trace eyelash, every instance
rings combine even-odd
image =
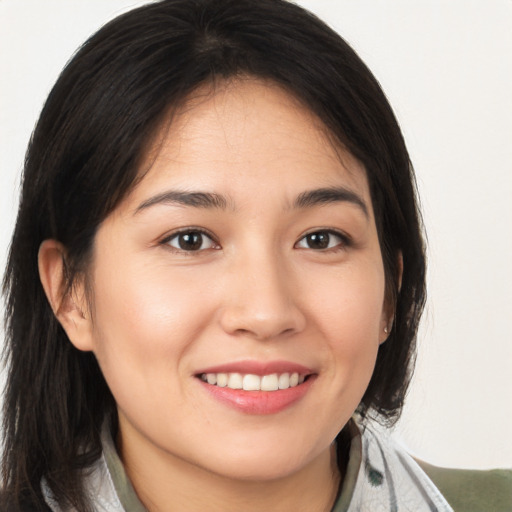
[[[189,227],[172,233],[160,241],[160,244],[168,247],[173,251],[186,254],[197,253],[210,249],[220,249],[220,246],[211,233],[201,228]],[[338,231],[330,229],[317,229],[304,235],[294,244],[294,248],[303,249],[309,249],[318,252],[337,252],[351,246],[352,241],[347,235]],[[185,249],[181,247],[175,247],[170,244],[173,239],[177,239],[182,235],[200,235],[202,239],[200,248],[194,249]],[[308,237],[312,237],[314,235],[328,235],[328,246],[315,249],[311,247],[299,247],[300,243],[307,240]],[[208,238],[214,246],[202,249],[201,247],[205,241],[203,237]],[[339,243],[329,247],[333,236],[339,239]]]
[[[220,246],[211,233],[201,228],[188,227],[172,233],[160,241],[160,244],[166,246],[172,250],[181,253],[185,254],[198,253],[208,249],[219,249]],[[206,249],[186,249],[172,246],[170,243],[173,239],[178,239],[182,235],[199,235],[203,238],[201,242],[201,246],[204,242],[204,237],[208,238],[215,247],[209,247]]]
[[[330,229],[317,229],[310,232],[301,237],[295,245],[295,247],[302,249],[310,249],[316,252],[335,252],[346,249],[352,245],[352,240],[345,234],[339,231]],[[333,236],[338,238],[340,242],[333,246],[329,247],[314,249],[310,247],[298,247],[299,243],[314,235],[329,235],[328,244],[331,244],[331,239]]]

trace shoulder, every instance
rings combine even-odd
[[[478,512],[485,510],[491,510],[495,512],[510,512],[512,508],[512,469],[477,470],[444,468],[434,466],[423,461],[417,460],[419,465],[445,497],[455,511]]]
[[[442,494],[436,487],[431,480],[403,448],[398,445],[389,434],[388,430],[369,420],[358,421],[354,418],[360,435],[352,438],[347,477],[351,473],[354,484],[350,494],[350,506],[344,509],[341,505],[337,510],[361,511],[410,510],[417,512],[429,511],[448,512],[452,509]]]

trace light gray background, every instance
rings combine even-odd
[[[420,335],[418,365],[410,396],[396,434],[415,454],[440,465],[475,467],[512,466],[512,38],[512,0],[311,0],[297,2],[317,13],[347,39],[376,74],[393,105],[403,129],[418,177],[429,241],[429,302]],[[0,268],[4,268],[6,251],[15,216],[19,178],[25,147],[43,102],[63,65],[81,42],[109,18],[145,1],[123,0],[0,0]]]

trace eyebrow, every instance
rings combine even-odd
[[[135,210],[134,215],[155,205],[180,205],[208,209],[227,209],[229,201],[225,196],[216,193],[208,192],[188,192],[184,191],[170,190],[152,197],[141,203]],[[353,204],[360,208],[367,218],[369,216],[368,209],[364,201],[359,195],[352,191],[343,187],[327,187],[305,191],[298,195],[292,204],[292,208],[297,209],[304,209],[327,204],[346,202]]]
[[[351,203],[360,208],[367,218],[369,216],[368,207],[364,201],[359,195],[352,191],[343,187],[327,187],[303,192],[297,197],[293,204],[294,208],[302,209],[316,206],[342,202],[346,202]]]
[[[134,213],[135,214],[152,206],[160,204],[174,205],[175,204],[199,208],[212,209],[226,209],[229,201],[223,196],[215,193],[203,192],[190,192],[171,190],[152,197],[141,203],[136,209]]]

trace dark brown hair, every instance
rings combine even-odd
[[[6,302],[6,343],[4,355],[8,370],[4,409],[2,476],[5,496],[11,501],[10,510],[18,510],[22,503],[42,508],[41,479],[45,479],[57,499],[85,512],[88,508],[79,473],[101,454],[100,429],[106,418],[116,419],[115,403],[93,355],[75,350],[52,312],[39,281],[37,261],[39,246],[44,239],[58,239],[67,248],[66,275],[69,284],[85,270],[98,226],[136,183],[141,159],[168,109],[179,105],[200,84],[242,75],[260,77],[278,83],[305,104],[322,120],[334,138],[364,163],[369,181],[386,276],[388,298],[395,304],[395,321],[389,339],[380,347],[375,370],[362,402],[363,410],[377,412],[392,422],[400,412],[411,373],[417,327],[425,296],[425,271],[424,248],[413,173],[400,128],[376,79],[347,43],[329,27],[302,8],[282,0],[163,0],[131,11],[110,22],[83,45],[63,71],[48,98],[34,132],[26,157],[20,206],[3,285]],[[399,254],[403,257],[402,285],[398,290]]]

